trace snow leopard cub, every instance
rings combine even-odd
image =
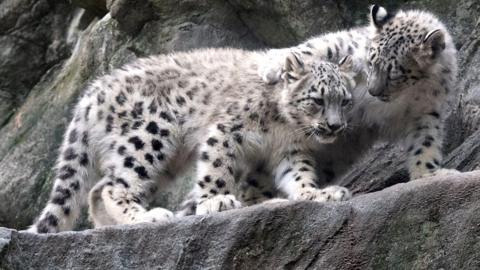
[[[268,51],[270,62],[264,62],[259,71],[261,76],[266,82],[273,83],[278,79],[282,69],[280,64],[290,52],[296,52],[303,57],[335,61],[346,55],[352,55],[355,71],[365,75],[356,77],[357,88],[353,91],[355,106],[348,114],[348,123],[351,128],[333,144],[322,145],[315,155],[317,172],[322,181],[319,185],[328,184],[341,177],[352,164],[377,142],[384,141],[403,144],[407,153],[407,165],[411,180],[440,173],[455,173],[455,170],[442,169],[442,160],[443,120],[449,99],[454,93],[457,69],[456,50],[452,38],[444,25],[433,15],[427,12],[414,10],[390,13],[383,7],[373,5],[370,10],[370,25],[315,37],[295,47]],[[244,198],[253,202],[269,199],[261,193],[271,192],[260,187],[251,186]],[[252,172],[254,179],[265,176]]]
[[[310,154],[319,144],[332,142],[345,127],[344,111],[352,106],[350,89],[354,86],[350,73],[341,71],[337,65],[322,61],[304,62],[294,54],[287,56],[281,83],[273,85],[265,84],[257,74],[258,65],[265,60],[265,53],[228,49],[206,49],[191,52],[157,56],[139,60],[94,81],[76,107],[73,118],[67,130],[58,161],[56,178],[49,202],[30,231],[44,233],[71,229],[78,216],[84,193],[92,187],[89,194],[89,213],[95,226],[166,221],[174,215],[164,208],[146,209],[157,188],[164,187],[195,161],[197,168],[196,175],[197,183],[193,192],[198,214],[221,211],[242,206],[235,198],[235,175],[259,159],[268,158],[268,165],[273,171],[281,163],[292,164],[287,173],[296,172],[297,178],[279,187],[294,199],[305,200],[320,199],[328,191],[338,200],[349,199],[348,191],[338,186],[324,191],[317,189]],[[342,69],[348,67],[352,62],[348,58],[343,61]]]

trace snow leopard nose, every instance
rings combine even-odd
[[[343,126],[342,124],[338,123],[334,123],[332,124],[327,124],[328,128],[333,132],[337,132],[340,131]]]
[[[374,96],[378,96],[382,95],[383,91],[384,90],[382,86],[375,85],[371,85],[374,83],[370,83],[368,86],[368,91],[370,95]]]
[[[377,73],[379,72],[372,72],[369,76],[367,86],[368,91],[370,95],[375,96],[381,96],[383,93],[385,89],[386,83],[387,82],[385,76],[382,74]]]

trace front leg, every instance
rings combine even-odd
[[[279,165],[277,168],[275,176],[275,183],[280,190],[287,195],[288,199],[293,200],[311,200],[323,202],[330,201],[343,201],[351,198],[351,194],[349,190],[343,187],[337,186],[331,186],[321,189],[317,188],[315,171],[313,165],[314,163],[310,156],[300,152],[299,150],[292,150],[287,156]]]
[[[408,158],[408,167],[411,179],[415,179],[432,176],[440,173],[443,174],[456,173],[456,170],[441,169],[442,159],[442,154],[441,150],[443,138],[442,135],[443,127],[439,112],[433,111],[432,112],[424,115],[418,119],[410,129],[408,136],[407,134]]]
[[[267,201],[272,200],[272,198],[276,196],[276,189],[272,180],[272,173],[264,169],[264,162],[259,162],[255,169],[250,168],[248,172],[239,179],[239,197],[241,201],[244,205],[248,206],[261,203]]]
[[[230,132],[231,128],[227,125],[223,124],[215,124],[210,127],[208,135],[206,139],[199,149],[199,159],[197,163],[197,182],[195,187],[194,194],[197,203],[196,210],[197,216],[214,212],[218,212],[241,207],[241,203],[232,195],[235,188],[234,173],[234,169],[236,162],[237,152],[242,143],[243,138],[240,132]]]

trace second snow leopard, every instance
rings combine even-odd
[[[348,190],[334,186],[321,190],[315,184],[316,177],[310,155],[320,144],[332,142],[345,127],[344,111],[352,106],[350,89],[354,86],[350,73],[341,71],[337,65],[322,61],[304,62],[293,54],[287,57],[281,84],[267,85],[257,75],[258,66],[264,59],[264,53],[229,49],[212,49],[164,55],[139,60],[95,81],[78,103],[65,136],[57,166],[57,175],[48,204],[30,231],[44,233],[71,229],[84,199],[84,194],[94,185],[89,194],[90,216],[95,226],[165,221],[174,215],[164,208],[147,209],[149,201],[157,190],[170,182],[192,162],[197,162],[196,183],[193,193],[197,215],[240,207],[234,195],[236,186],[235,177],[243,170],[257,164],[257,160],[267,160],[263,169],[280,170],[278,174],[294,174],[296,178],[281,183],[279,188],[295,200],[344,200],[350,197]],[[352,62],[347,57],[340,68],[347,68]]]
[[[375,5],[370,9],[370,25],[315,37],[295,47],[284,49],[277,49],[267,52],[271,60],[259,69],[261,77],[267,82],[273,83],[278,79],[282,70],[281,64],[287,55],[294,52],[305,58],[321,59],[331,61],[337,61],[346,55],[352,55],[355,71],[365,75],[356,77],[357,89],[353,90],[355,107],[347,114],[349,129],[335,143],[321,146],[315,156],[320,180],[319,185],[328,184],[337,179],[364,153],[375,143],[380,141],[395,142],[402,141],[408,156],[407,165],[411,180],[439,173],[455,173],[455,170],[442,169],[442,158],[443,124],[442,120],[445,116],[449,97],[455,94],[453,90],[456,82],[457,67],[455,46],[445,26],[431,13],[420,11],[400,11],[390,14],[385,8]],[[272,193],[268,188],[252,185],[245,190],[244,200],[254,203],[267,199],[262,193]],[[265,178],[265,174],[252,172],[249,179]],[[282,176],[277,176],[277,181],[281,181]],[[282,177],[291,178],[291,174]]]

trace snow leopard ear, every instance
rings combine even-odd
[[[392,19],[392,14],[388,13],[388,12],[385,8],[375,4],[370,7],[370,21],[378,28],[382,27],[391,17]]]
[[[444,32],[440,29],[434,29],[436,30],[429,31],[425,36],[422,43],[422,48],[425,52],[427,54],[434,58],[441,52],[445,49],[445,36]]]
[[[305,73],[305,66],[303,62],[300,57],[296,54],[295,53],[291,53],[287,56],[284,68],[284,72],[282,75],[282,80],[283,78],[286,82],[291,83],[300,79]]]
[[[341,73],[341,75],[349,90],[355,88],[356,84],[355,79],[356,74],[354,70],[353,61],[352,55],[348,55],[343,58],[340,61],[338,65]]]
[[[424,68],[430,65],[435,61],[437,56],[445,49],[445,35],[442,29],[436,29],[426,33],[423,39],[421,44],[413,48],[411,52],[412,57],[416,61],[420,68]]]

